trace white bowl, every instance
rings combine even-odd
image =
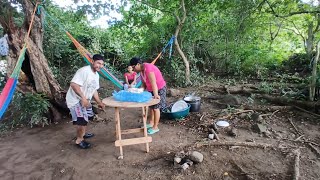
[[[175,103],[173,105],[171,109],[171,112],[178,112],[187,108],[188,106],[188,105],[184,100],[180,100]]]
[[[227,121],[221,120],[219,121],[217,121],[216,124],[217,126],[222,127],[228,127],[230,125]]]

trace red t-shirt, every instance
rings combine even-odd
[[[136,72],[132,72],[134,73],[129,74],[131,73],[126,73],[125,72],[124,77],[127,77],[128,81],[133,81],[136,75]]]

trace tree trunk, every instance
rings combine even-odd
[[[179,41],[178,40],[178,36],[181,30],[186,19],[186,12],[184,0],[181,0],[181,4],[183,13],[182,20],[176,13],[175,16],[178,22],[178,24],[176,28],[175,35],[175,45],[178,52],[183,60],[185,67],[185,74],[186,84],[192,84],[191,80],[190,79],[190,67],[189,62],[187,58],[184,53],[180,47]]]
[[[313,23],[311,20],[308,25],[308,36],[305,42],[306,44],[305,43],[307,58],[308,56],[308,60],[311,60],[312,56],[313,46],[314,38],[313,27]]]
[[[23,0],[22,5],[25,19],[22,27],[18,29],[15,25],[10,32],[8,30],[10,50],[8,58],[7,74],[11,75],[15,66],[18,57],[25,40],[26,40],[27,44],[27,50],[23,64],[21,69],[25,74],[27,78],[28,87],[19,82],[17,89],[26,92],[35,91],[39,93],[44,93],[50,100],[52,104],[51,111],[53,112],[54,106],[60,109],[66,109],[65,100],[65,94],[57,81],[54,77],[53,73],[49,67],[48,62],[46,58],[43,53],[43,31],[41,22],[42,15],[36,15],[34,19],[34,24],[31,31],[30,37],[25,38],[28,29],[31,21],[32,15],[34,8],[34,4],[29,0]],[[60,114],[53,113],[53,116],[60,117]]]
[[[316,102],[304,101],[292,99],[284,97],[277,96],[263,95],[258,95],[255,97],[263,98],[273,103],[283,105],[288,105],[292,106],[293,105],[306,109],[308,109],[308,111],[314,111],[320,108],[320,105]]]
[[[320,40],[317,44],[317,49],[315,58],[313,62],[312,78],[311,79],[310,86],[310,90],[309,99],[310,101],[314,101],[315,91],[316,87],[317,75],[317,63],[319,58],[320,48],[319,50],[320,46],[319,48],[320,44]]]

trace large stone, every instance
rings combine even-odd
[[[267,125],[262,123],[258,123],[253,126],[254,130],[258,132],[259,133],[265,133],[267,130]]]
[[[174,160],[175,163],[180,163],[182,159],[179,157],[175,157]]]
[[[189,158],[191,160],[195,163],[201,163],[203,160],[204,159],[203,154],[199,153],[201,152],[194,151],[190,153]]]
[[[180,90],[171,88],[168,90],[168,95],[172,97],[175,97],[181,95],[181,94]]]
[[[239,105],[241,104],[241,100],[236,96],[228,94],[228,95],[225,96],[219,101],[225,104],[232,105]]]
[[[258,113],[254,113],[251,115],[251,119],[256,122],[261,122],[262,118],[262,116]]]
[[[210,140],[213,140],[215,136],[213,135],[215,134],[209,134],[208,137]]]

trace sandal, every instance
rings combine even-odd
[[[94,137],[94,134],[92,133],[87,133],[82,137],[85,139],[89,138]]]
[[[152,125],[148,124],[146,124],[146,128],[148,129],[154,127]],[[144,128],[143,124],[141,127],[142,128]]]
[[[149,128],[147,131],[148,134],[151,135],[156,133],[159,132],[159,129],[154,130],[153,128]]]
[[[90,138],[96,136],[92,133],[87,133],[82,137],[85,139]],[[71,140],[75,140],[78,138],[76,137],[75,137]]]
[[[78,144],[75,145],[81,149],[87,149],[91,147],[91,144],[87,142],[83,141],[82,141]]]

